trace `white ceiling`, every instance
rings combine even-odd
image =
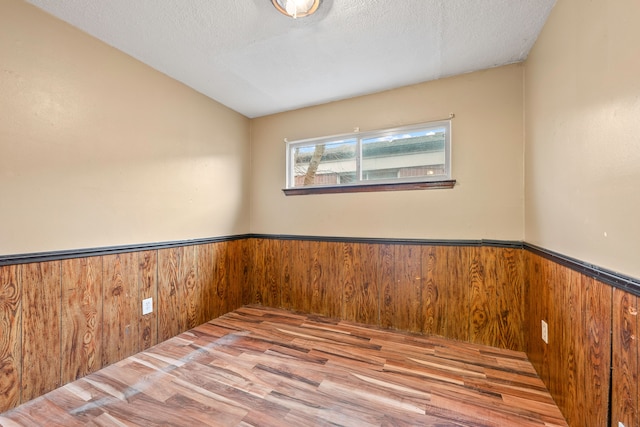
[[[556,0],[323,0],[315,16],[294,20],[281,14],[266,0],[27,0],[31,3],[250,118],[351,97],[520,61],[526,59]]]

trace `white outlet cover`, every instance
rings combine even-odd
[[[543,341],[548,344],[548,324],[543,320],[541,321],[542,339]]]
[[[153,299],[151,298],[147,298],[142,301],[142,314],[145,315],[153,312]]]
[[[618,427],[625,427],[625,426],[622,422],[618,422]]]

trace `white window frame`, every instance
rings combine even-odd
[[[351,133],[292,141],[286,143],[286,185],[285,190],[316,189],[327,188],[354,187],[409,183],[423,183],[447,181],[451,180],[451,120],[449,119],[380,130]],[[444,173],[432,176],[409,177],[392,179],[362,180],[362,140],[372,138],[383,137],[403,133],[433,130],[445,127],[444,166]],[[340,184],[318,184],[296,187],[294,182],[295,178],[292,152],[297,148],[313,146],[320,144],[335,143],[349,139],[356,139],[356,179],[354,183]]]

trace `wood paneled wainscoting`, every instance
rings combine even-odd
[[[203,244],[180,246],[158,249],[0,266],[0,412],[37,397],[53,389],[118,361],[216,317],[242,306],[241,283],[249,281],[250,255],[247,240],[229,240]],[[153,296],[153,314],[141,315],[141,301]]]
[[[639,427],[638,372],[640,347],[638,337],[638,292],[632,279],[610,276],[601,269],[591,271],[574,260],[563,259],[536,249],[525,251],[525,307],[527,354],[570,426],[612,426]],[[549,325],[548,344],[541,340],[541,324],[543,320]]]
[[[251,297],[244,302],[317,314],[340,319],[413,332],[437,335],[464,341],[524,352],[523,311],[523,251],[516,246],[463,242],[459,244],[415,243],[365,243],[342,241],[252,238],[254,256],[253,281],[245,294]]]
[[[57,254],[55,259],[27,256],[11,264],[0,258],[0,412],[88,374],[246,304],[259,304],[388,328],[434,335],[526,353],[571,426],[611,426],[640,427],[638,394],[640,282],[521,243],[481,241],[445,242],[246,235],[122,251],[100,250],[88,256]],[[154,298],[154,314],[141,316],[141,300],[150,296]],[[549,344],[541,340],[541,320],[549,324]]]

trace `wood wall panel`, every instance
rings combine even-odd
[[[201,299],[203,322],[207,321],[215,317],[214,300],[216,282],[215,277],[215,256],[217,244],[210,243],[198,246],[197,251],[197,280],[202,293]]]
[[[195,246],[185,246],[176,248],[162,249],[158,251],[158,263],[159,267],[158,278],[158,313],[159,317],[158,326],[158,340],[163,341],[188,329],[190,324],[195,323],[197,315],[196,306],[197,291],[195,290],[196,272]]]
[[[102,364],[104,366],[117,362],[139,351],[139,319],[141,311],[141,303],[139,299],[138,282],[138,259],[136,253],[124,253],[113,255],[103,256],[103,341]]]
[[[292,305],[292,294],[291,271],[293,264],[293,256],[294,245],[290,244],[281,244],[279,249],[280,251],[280,260],[281,258],[279,275],[280,279],[280,307],[287,309],[291,309]]]
[[[267,239],[252,239],[255,263],[253,281],[246,289],[253,289],[254,297],[245,302],[277,307],[282,307],[370,324],[422,333],[431,333],[459,340],[485,343],[515,350],[524,350],[523,281],[524,270],[522,250],[509,248],[462,246],[441,246],[319,241],[306,241]]]
[[[20,393],[22,368],[21,361],[22,357],[21,346],[21,298],[22,292],[19,278],[18,265],[0,266],[0,413],[20,404]]]
[[[423,319],[422,332],[426,334],[437,334],[437,331],[444,331],[444,327],[443,323],[444,317],[444,311],[440,303],[441,299],[439,288],[440,283],[437,279],[436,262],[437,262],[436,247],[432,246],[423,246],[421,251],[422,279],[422,307]]]
[[[522,332],[524,323],[523,302],[523,276],[522,251],[510,248],[492,248],[497,250],[496,259],[496,269],[497,275],[496,288],[497,296],[496,305],[497,339],[503,341],[492,344],[497,347],[514,349],[520,351],[525,351],[524,336]]]
[[[596,426],[606,425],[608,420],[608,411],[611,358],[612,306],[613,288],[610,286],[586,276],[581,276],[582,282],[581,288],[583,320],[583,327],[585,331],[583,348],[589,349],[585,352],[587,362],[585,376],[585,395],[583,399],[586,419]],[[582,408],[576,408],[577,412]]]
[[[470,247],[457,246],[447,247],[447,273],[444,279],[446,284],[443,289],[446,301],[445,328],[443,335],[461,341],[469,341],[470,333],[469,326],[471,276],[470,274],[472,254],[476,248]]]
[[[254,288],[255,297],[257,302],[266,306],[277,307],[281,307],[281,289],[282,279],[281,275],[282,271],[281,250],[281,241],[274,239],[255,239]]]
[[[227,308],[229,312],[243,306],[243,292],[244,284],[250,281],[251,268],[252,262],[252,252],[244,240],[235,240],[227,242],[228,252],[227,265],[229,266],[228,297],[229,304]]]
[[[380,326],[387,328],[394,328],[394,319],[393,296],[395,285],[395,260],[394,245],[383,244],[378,247],[378,256],[379,268],[378,272],[380,296]]]
[[[202,323],[204,316],[200,299],[201,295],[199,284],[197,280],[197,263],[196,250],[197,246],[183,246],[181,248],[180,281],[180,285],[183,290],[184,306],[186,309],[184,316],[183,331],[190,329]]]
[[[481,249],[480,261],[475,254],[470,256],[470,262],[471,268],[468,280],[472,282],[471,305],[471,333],[473,342],[483,343],[502,348],[507,348],[520,351],[524,351],[523,322],[523,271],[520,258],[520,251],[509,248],[486,247]]]
[[[158,250],[158,338],[160,342],[178,334],[184,327],[183,314],[184,310],[183,303],[182,290],[180,284],[180,267],[181,261],[180,256],[181,252],[180,248],[171,248]]]
[[[21,401],[25,402],[52,390],[60,385],[61,359],[61,276],[61,261],[56,261],[49,262],[25,264],[21,266],[22,278],[22,366],[29,369],[22,369],[22,390]]]
[[[102,302],[103,284],[102,257],[91,257],[63,260],[61,265],[62,291],[62,327],[61,331],[62,341],[62,365],[61,378],[62,384],[73,381],[99,369],[102,367],[102,337],[103,311]]]
[[[286,253],[287,267],[284,274],[288,274],[288,290],[286,296],[283,294],[283,306],[294,310],[306,312],[311,312],[311,297],[312,293],[311,278],[311,265],[310,242],[306,241],[292,241],[290,245],[285,245],[291,249]],[[286,275],[283,281],[287,282]]]
[[[544,343],[537,334],[541,327],[541,319],[547,319],[547,315],[543,305],[545,298],[542,293],[546,287],[544,283],[542,271],[542,258],[529,252],[525,252],[524,257],[525,263],[524,300],[525,298],[524,311],[526,324],[524,329],[525,333],[526,351],[529,359],[537,371],[539,376],[542,377]]]
[[[580,350],[585,340],[585,335],[580,333],[581,328],[577,328],[573,325],[582,324],[584,317],[582,299],[582,291],[581,274],[562,267],[558,274],[560,281],[565,283],[562,303],[567,321],[563,322],[561,346],[561,356],[566,363],[566,376],[561,382],[560,390],[566,407],[571,408],[565,417],[575,425],[584,425],[588,422],[585,417],[586,413],[582,397],[585,380],[585,373],[582,367],[587,366],[586,354]]]
[[[611,406],[612,410],[612,425],[617,426],[617,422],[621,422],[626,426],[640,426],[639,407],[639,398],[640,390],[638,385],[640,348],[638,336],[640,329],[638,312],[639,306],[638,297],[618,289],[613,289],[613,369]]]
[[[335,318],[339,318],[342,312],[342,290],[341,285],[342,269],[341,244],[330,242],[320,242],[312,245],[311,256],[311,276],[312,292],[310,306],[311,312]]]
[[[447,288],[450,280],[448,263],[449,259],[449,254],[452,248],[448,246],[435,246],[434,280],[436,292],[438,296],[436,303],[435,311],[437,315],[432,333],[441,336],[446,336],[448,309],[448,292]],[[456,261],[453,258],[452,264]]]
[[[241,283],[242,301],[243,305],[255,303],[256,299],[255,278],[257,274],[256,265],[256,239],[252,238],[242,240],[243,254],[246,257],[247,263],[244,267],[245,271],[243,275],[245,276],[246,280],[245,282]]]
[[[349,303],[345,300],[343,304],[345,312],[344,318],[351,321],[374,325],[380,325],[380,303],[379,270],[379,245],[362,243],[364,244],[354,244],[354,252],[355,260],[353,264],[354,272],[354,281],[352,294]]]
[[[340,318],[351,318],[356,317],[359,310],[358,305],[355,300],[356,286],[356,274],[359,274],[361,256],[360,256],[358,243],[343,243],[340,245],[341,253],[341,267],[340,287],[342,291],[342,298]]]
[[[480,343],[491,341],[490,331],[491,317],[491,301],[489,292],[485,288],[485,269],[484,262],[487,257],[484,250],[476,250],[472,252],[470,260],[470,285],[469,308],[470,312],[469,321],[469,338],[471,342]]]
[[[140,302],[148,298],[152,298],[153,312],[145,315],[140,314],[139,331],[139,342],[138,346],[140,351],[145,350],[158,343],[158,285],[157,281],[158,271],[158,253],[155,249],[150,251],[142,251],[137,253],[138,262],[137,281]]]
[[[227,242],[224,242],[217,245],[215,255],[215,267],[214,271],[215,281],[214,304],[214,317],[217,317],[229,311],[230,311],[229,299],[228,296],[230,284],[232,283],[229,274],[229,266],[231,261],[229,251],[229,247]]]
[[[395,281],[392,294],[393,324],[395,328],[412,332],[421,332],[424,318],[422,311],[422,286],[421,247],[414,245],[396,245],[394,249],[395,262]]]
[[[611,359],[611,319],[613,306],[612,287],[534,254],[529,254],[524,257],[526,263],[525,310],[527,351],[529,358],[571,426],[607,426]],[[541,338],[541,320],[545,320],[549,327],[549,343],[545,344]]]

